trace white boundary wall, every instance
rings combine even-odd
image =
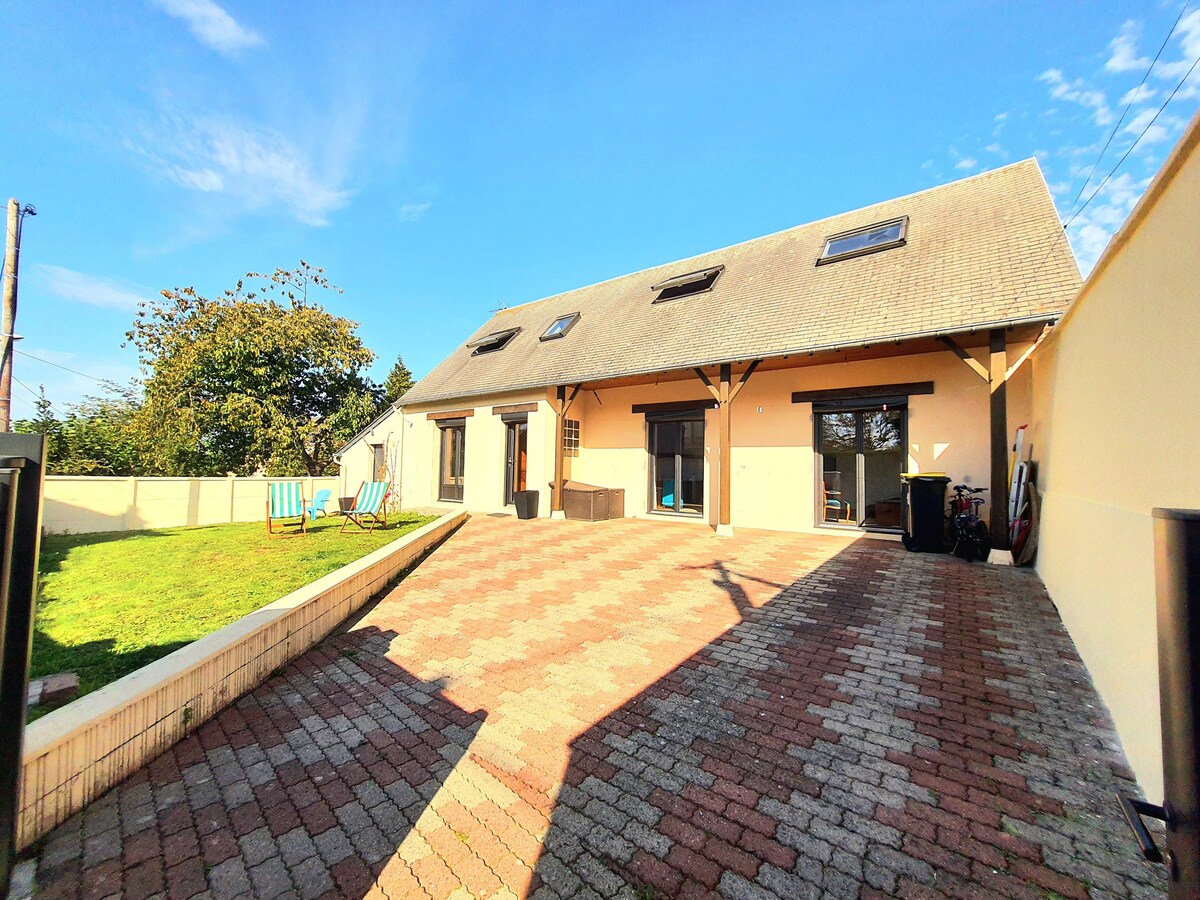
[[[42,525],[46,533],[96,533],[170,527],[226,524],[237,522],[264,521],[268,488],[271,482],[301,482],[306,501],[311,501],[316,491],[326,488],[334,492],[326,510],[337,510],[338,476],[277,478],[247,477],[186,478],[150,477],[48,476],[45,480]]]
[[[268,678],[270,673],[315,645],[469,517],[465,512],[450,513],[180,649],[33,722],[26,730],[18,826],[18,848],[26,847],[218,713],[223,708]]]

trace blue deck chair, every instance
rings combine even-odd
[[[339,533],[343,532],[348,524],[352,521],[362,529],[372,532],[377,523],[386,528],[386,516],[385,501],[389,486],[388,482],[364,482],[355,498],[353,508],[347,512]],[[370,528],[364,522],[370,518]]]
[[[267,530],[269,536],[277,536],[283,533],[281,529],[278,533],[272,529],[272,520],[299,518],[300,533],[306,533],[306,505],[301,482],[275,482],[268,485],[267,514]]]
[[[664,507],[673,508],[675,503],[675,483],[674,479],[664,479],[663,483],[661,505]]]
[[[306,506],[306,511],[309,519],[314,520],[319,516],[323,516],[327,515],[325,507],[332,495],[332,490],[328,489],[322,489],[316,492],[312,503]]]

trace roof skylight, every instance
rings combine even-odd
[[[908,220],[906,216],[830,236],[826,240],[824,249],[816,264],[818,265],[905,245]]]
[[[725,267],[721,265],[675,276],[652,286],[650,290],[660,292],[653,302],[658,303],[710,290]]]
[[[554,321],[550,326],[539,338],[542,342],[564,337],[579,320],[581,316],[579,312],[569,314],[558,317]]]
[[[467,344],[467,348],[472,349],[472,357],[501,350],[520,332],[521,328],[514,328],[489,334]]]

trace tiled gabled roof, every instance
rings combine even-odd
[[[1010,321],[1058,318],[1081,286],[1080,275],[1037,162],[1030,159],[963,180],[498,312],[405,395],[404,404],[494,393],[883,341],[939,332],[958,332]],[[827,236],[907,215],[906,245],[817,267]],[[656,304],[651,287],[681,274],[724,265],[711,291]],[[487,334],[521,328],[502,351],[474,356],[467,345]],[[542,342],[539,337],[557,317],[579,311],[581,318],[564,339]]]

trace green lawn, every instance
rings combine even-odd
[[[78,672],[82,696],[199,638],[434,519],[402,513],[386,527],[368,535],[352,526],[339,536],[340,517],[317,519],[306,536],[268,539],[264,523],[254,523],[99,534],[46,536],[41,543],[40,579],[31,673],[34,677],[63,671]]]

